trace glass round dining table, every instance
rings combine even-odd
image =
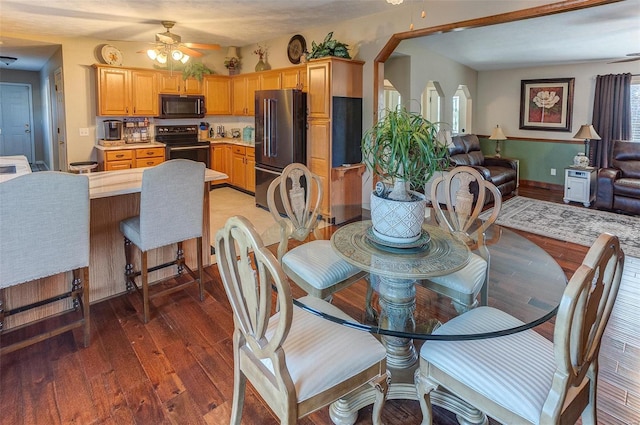
[[[392,377],[388,399],[416,399],[413,375],[419,358],[413,341],[435,339],[457,340],[499,337],[531,328],[550,320],[555,314],[567,282],[566,275],[558,263],[544,250],[526,238],[508,229],[493,224],[487,231],[486,244],[490,254],[488,288],[488,305],[504,311],[524,322],[521,326],[506,329],[499,326],[489,332],[460,335],[437,335],[431,334],[439,325],[459,314],[449,297],[435,292],[420,284],[421,280],[452,273],[464,267],[469,259],[469,248],[446,231],[434,225],[423,224],[427,242],[405,248],[379,243],[371,231],[371,221],[365,220],[347,224],[337,229],[331,237],[332,248],[344,260],[368,272],[369,276],[334,294],[332,302],[354,320],[349,320],[319,312],[310,306],[298,305],[329,320],[379,335],[387,351],[387,365]],[[368,395],[356,395],[332,404],[331,415],[335,423],[350,423],[354,413],[367,404]],[[436,394],[432,402],[451,408],[452,403],[458,407],[452,410],[464,416],[477,417],[478,413],[469,406],[444,394]]]

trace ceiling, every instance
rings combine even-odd
[[[17,56],[19,60],[7,68],[37,71],[58,47],[49,43],[28,41],[10,37],[11,34],[36,34],[57,41],[61,37],[86,37],[105,40],[152,42],[156,33],[164,31],[159,21],[173,18],[177,23],[173,31],[189,42],[242,46],[304,31],[311,24],[316,27],[387,11],[395,7],[410,7],[410,5],[392,6],[382,0],[272,0],[183,0],[177,3],[173,0],[111,0],[107,2],[96,0],[61,0],[45,3],[40,0],[0,0],[0,55]],[[565,63],[619,59],[630,53],[640,52],[640,0],[626,0],[621,2],[580,11],[517,22],[423,37],[426,46],[457,61],[479,70]],[[447,7],[483,8],[481,0],[447,0]],[[0,68],[8,67],[1,62]]]

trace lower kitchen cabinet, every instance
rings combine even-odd
[[[235,145],[232,148],[232,158],[231,181],[231,185],[253,192],[255,192],[255,148],[243,146]]]
[[[148,148],[125,148],[110,150],[98,149],[98,156],[99,168],[104,171],[108,171],[155,166],[165,161],[165,147],[150,147]]]
[[[233,144],[222,144],[218,143],[212,145],[212,168],[217,171],[223,172],[229,176],[229,180],[221,180],[215,182],[217,183],[227,183],[237,188],[252,192],[255,192],[255,148],[251,146],[245,146]]]
[[[227,174],[229,178],[222,180],[218,180],[211,182],[216,185],[230,183],[232,150],[232,146],[228,144],[211,144],[211,169]]]

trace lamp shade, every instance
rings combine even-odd
[[[499,126],[496,126],[492,131],[492,132],[489,138],[491,140],[506,140],[507,138],[504,134],[502,130]]]
[[[238,58],[237,49],[238,48],[234,46],[230,46],[228,49],[227,56],[229,58]]]
[[[572,138],[586,140],[588,139],[591,140],[600,140],[601,138],[597,133],[592,125],[586,124],[581,126],[577,133]]]

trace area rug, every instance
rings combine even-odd
[[[617,236],[625,253],[631,256],[640,257],[640,217],[630,216],[585,208],[580,206],[555,203],[517,196],[504,202],[496,223],[500,225],[564,241],[571,242],[590,247],[601,232],[608,232]],[[480,219],[486,219],[490,214],[490,210],[481,214]]]

